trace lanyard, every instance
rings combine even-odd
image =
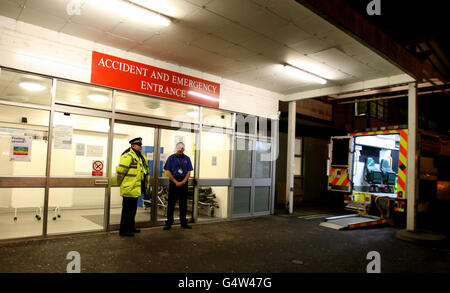
[[[182,158],[184,159],[182,159],[180,164],[180,160],[177,156],[178,166],[179,164],[179,170],[183,170],[184,171],[182,168],[183,165],[185,160],[185,157]]]

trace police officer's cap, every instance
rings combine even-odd
[[[140,137],[136,137],[138,138],[135,138],[129,141],[129,142],[131,145],[136,144],[141,144],[142,146],[142,138]]]

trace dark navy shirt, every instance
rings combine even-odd
[[[192,171],[193,169],[190,158],[184,154],[180,157],[177,156],[177,154],[171,154],[173,155],[169,156],[165,164],[164,169],[170,171],[174,177],[185,177],[188,171]],[[182,171],[182,173],[179,172],[180,168]]]

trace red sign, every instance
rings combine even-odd
[[[219,107],[220,89],[220,84],[171,71],[120,58],[93,51],[92,60],[91,83],[131,91],[137,92],[154,96],[161,97],[217,108]]]
[[[93,161],[92,170],[92,176],[103,176],[103,171],[104,165],[103,161]]]

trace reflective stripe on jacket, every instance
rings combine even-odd
[[[146,189],[145,187],[146,192],[148,192],[150,185],[150,175],[148,166],[147,161],[143,158],[139,159],[137,155],[131,147],[130,149],[123,154],[120,159],[119,166],[116,166],[117,182],[120,186],[120,195],[124,197],[139,197],[141,194],[141,181],[144,180]]]

